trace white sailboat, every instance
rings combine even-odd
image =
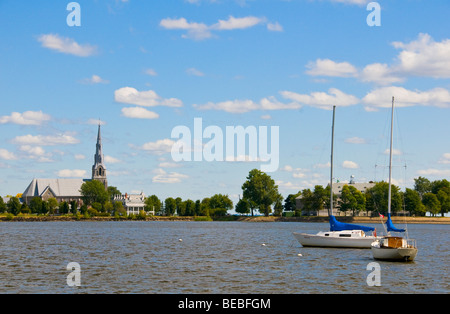
[[[418,250],[414,239],[406,239],[400,236],[391,236],[389,232],[405,232],[405,230],[396,228],[393,224],[391,218],[391,194],[392,172],[392,162],[393,140],[393,129],[394,107],[394,97],[392,97],[391,129],[390,150],[389,179],[388,202],[388,216],[386,225],[389,235],[373,242],[371,245],[371,249],[374,259],[382,260],[403,261],[413,261],[417,254]]]
[[[333,106],[332,134],[331,149],[330,201],[330,208],[328,213],[330,225],[330,231],[323,232],[323,231],[314,234],[300,233],[294,232],[293,235],[302,246],[307,247],[322,247],[345,248],[371,248],[371,245],[375,240],[380,239],[374,235],[366,235],[366,232],[374,231],[375,228],[344,223],[337,221],[333,214],[333,191],[332,187],[333,183],[333,161],[334,139],[334,130],[335,112],[336,106]]]

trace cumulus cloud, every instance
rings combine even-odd
[[[45,122],[50,120],[51,116],[47,114],[45,114],[41,111],[27,111],[23,113],[13,112],[8,116],[1,116],[0,119],[0,124],[13,123],[13,124],[26,125],[41,125]]]
[[[237,18],[230,15],[227,20],[218,20],[217,23],[210,25],[205,24],[205,23],[189,22],[184,18],[173,19],[171,18],[162,19],[159,25],[164,28],[170,30],[185,30],[186,34],[182,34],[182,38],[197,40],[202,40],[214,37],[213,31],[228,31],[240,29],[240,30],[244,29],[251,28],[257,25],[266,23],[266,18],[262,17],[262,18],[251,16]],[[266,28],[271,31],[282,31],[282,26],[277,22],[275,23],[269,23]]]
[[[19,136],[15,137],[12,141],[12,143],[22,145],[32,145],[45,146],[64,145],[77,144],[81,141],[69,134],[51,135],[46,136],[42,135],[35,135],[27,134],[29,135]]]
[[[392,96],[394,96],[396,107],[425,106],[432,106],[442,108],[450,108],[450,94],[449,90],[442,88],[436,88],[426,91],[414,90],[416,91],[409,90],[403,87],[391,86],[376,89],[370,92],[362,99],[363,103],[367,105],[369,111],[374,109],[372,108],[388,108],[392,106],[391,102]]]
[[[160,168],[154,170],[154,174],[155,172],[157,174],[152,178],[152,182],[159,183],[180,183],[183,179],[188,178],[188,176],[180,173],[174,172],[167,172],[164,170]]]
[[[306,73],[313,76],[323,76],[344,77],[353,77],[357,76],[358,71],[354,66],[347,62],[336,62],[329,59],[318,59],[314,62],[309,62],[306,67],[309,69]]]
[[[348,169],[355,169],[359,168],[359,165],[355,162],[346,160],[342,163],[342,167]]]
[[[156,119],[160,117],[157,113],[153,112],[141,107],[126,107],[121,110],[122,112],[122,116],[129,118],[140,119]]]
[[[82,170],[76,169],[72,170],[68,169],[64,169],[59,171],[58,170],[57,175],[58,177],[67,178],[82,178],[86,177],[87,173],[86,170]]]
[[[74,39],[62,37],[57,34],[44,34],[38,37],[38,41],[42,44],[43,47],[62,53],[69,54],[81,57],[86,57],[94,55],[97,51],[97,47],[87,44],[78,44]]]
[[[109,82],[109,81],[104,79],[99,76],[94,74],[92,77],[88,78],[86,78],[80,81],[83,84],[108,84]]]
[[[134,88],[130,87],[124,87],[115,91],[115,101],[120,103],[131,104],[146,107],[162,106],[175,107],[182,107],[183,105],[182,101],[178,99],[174,98],[165,99],[159,96],[156,92],[152,90],[144,91],[139,91]]]
[[[139,148],[152,154],[158,155],[162,155],[166,153],[170,153],[172,149],[172,147],[175,143],[173,140],[169,139],[164,139],[162,140],[158,140],[155,142],[150,142],[146,143],[139,147]]]
[[[7,160],[16,160],[17,158],[15,154],[5,149],[1,149],[0,147],[0,159]]]
[[[282,96],[288,99],[290,99],[300,104],[319,108],[324,109],[332,109],[332,106],[335,105],[341,107],[355,105],[359,103],[359,99],[353,95],[347,94],[335,88],[329,88],[328,93],[324,92],[314,92],[310,94],[299,94],[294,92],[286,91],[281,92]]]

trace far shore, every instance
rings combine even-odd
[[[285,217],[267,216],[234,216],[216,217],[212,219],[208,217],[176,216],[147,216],[144,221],[228,221],[251,222],[300,222],[323,223],[328,222],[328,217],[324,216]],[[22,215],[11,217],[4,215],[0,215],[0,221],[21,222],[70,221],[137,221],[124,218],[118,219],[114,217],[92,217],[88,218],[77,216],[67,215],[57,216],[59,215],[51,216]],[[450,217],[392,217],[392,222],[399,224],[405,223],[410,224],[450,224]],[[381,224],[381,219],[377,217],[358,217],[342,216],[337,218],[339,221],[349,223],[366,223]],[[386,218],[382,220],[385,222]]]

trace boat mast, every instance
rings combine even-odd
[[[332,131],[331,150],[331,160],[330,179],[330,203],[329,216],[333,215],[333,189],[332,191],[333,185],[333,162],[334,142],[334,132],[335,116],[335,112],[336,106],[333,106],[333,110],[332,127]]]
[[[392,104],[391,123],[391,129],[390,148],[390,152],[389,171],[389,180],[388,199],[388,212],[390,215],[391,211],[391,196],[392,172],[392,165],[393,137],[393,130],[394,110],[394,95],[392,98]]]

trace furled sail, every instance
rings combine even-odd
[[[394,232],[405,232],[405,229],[399,229],[394,226],[392,221],[391,219],[391,215],[392,214],[388,213],[388,218],[386,222],[387,231],[389,232],[393,231]]]
[[[335,216],[331,215],[330,215],[329,219],[330,223],[330,231],[334,231],[353,230],[362,230],[366,232],[371,231],[372,231],[376,228],[366,226],[356,225],[347,223],[343,223],[336,220]]]

